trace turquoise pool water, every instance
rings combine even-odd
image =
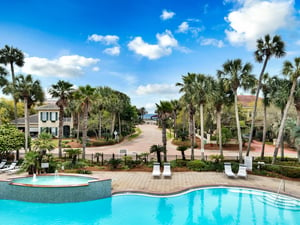
[[[60,175],[58,176],[41,176],[31,177],[19,178],[12,180],[14,181],[11,182],[20,184],[37,185],[43,185],[47,186],[48,185],[52,186],[67,185],[77,185],[88,184],[88,181],[92,180],[96,180],[95,179],[87,177],[75,176]]]
[[[298,199],[286,197],[281,195],[249,189],[239,188],[205,188],[174,196],[161,197],[130,194],[118,195],[108,198],[87,202],[58,204],[32,203],[8,200],[0,200],[0,216],[1,224],[9,225],[20,224],[25,225],[29,224],[54,225],[78,224],[97,225],[154,225],[158,224],[169,225],[189,225],[200,224],[211,225],[215,224],[222,225],[230,224],[247,225],[275,225],[294,225],[299,224],[300,218],[300,202]]]

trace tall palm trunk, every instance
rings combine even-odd
[[[102,127],[102,113],[100,110],[99,114],[99,118],[98,133],[99,139],[101,139],[102,135],[102,129],[101,131]]]
[[[59,157],[60,159],[62,156],[62,145],[63,129],[63,124],[64,110],[63,106],[59,106],[59,125],[58,140]]]
[[[239,117],[238,110],[237,97],[237,93],[238,92],[234,91],[234,99],[235,113],[237,129],[238,138],[239,146],[239,160],[241,163],[243,159],[242,156],[243,156],[242,153],[242,142],[241,131]]]
[[[118,112],[118,117],[119,131],[119,136],[121,136],[122,127],[121,122],[120,112],[119,114]]]
[[[264,104],[264,109],[263,107],[264,112],[263,127],[263,132],[262,143],[261,158],[262,159],[264,159],[265,145],[266,138],[267,122],[267,108]]]
[[[115,129],[115,125],[116,113],[113,113],[112,116],[111,129],[111,135],[113,135]]]
[[[24,104],[25,120],[25,151],[26,153],[28,149],[28,145],[29,129],[29,124],[28,109],[28,97],[24,97]],[[19,153],[17,153],[17,160],[19,157]]]
[[[254,124],[256,116],[257,110],[257,104],[259,96],[259,94],[262,84],[262,80],[265,69],[267,65],[267,63],[269,59],[269,55],[267,55],[264,62],[262,70],[259,77],[257,90],[256,92],[256,96],[253,111],[252,115],[251,126],[250,131],[248,144],[247,149],[246,156],[249,156],[251,145],[251,144],[253,137]]]
[[[221,121],[221,111],[218,110],[217,113],[217,127],[219,138],[219,144],[220,156],[223,156],[223,151],[222,144],[223,146],[222,140],[222,136]]]
[[[200,114],[201,130],[201,157],[203,161],[205,159],[204,152],[204,126],[203,111],[203,104],[200,104]]]
[[[299,106],[297,105],[296,104],[297,115],[297,119],[296,126],[299,127],[300,125],[300,104]],[[300,162],[300,145],[298,144],[296,145],[297,153],[298,162]]]
[[[78,111],[77,116],[77,142],[79,140],[80,130],[80,114]]]
[[[88,114],[88,104],[85,104],[84,107],[84,114],[83,127],[83,131],[82,146],[83,147],[82,158],[85,159],[86,148],[87,136],[87,130]]]
[[[272,163],[273,165],[276,161],[276,158],[277,156],[280,143],[283,137],[283,133],[286,120],[289,108],[292,102],[293,97],[297,82],[296,78],[293,82],[290,93],[289,98],[285,107],[283,116],[281,122],[279,130],[278,136],[275,147],[273,157]]]
[[[164,162],[167,162],[167,145],[166,130],[166,119],[162,119],[162,138],[163,146]]]
[[[175,112],[174,117],[174,126],[173,133],[175,140],[177,137],[177,115]]]
[[[194,160],[194,138],[195,134],[194,123],[194,116],[192,110],[194,110],[190,108],[189,117],[189,124],[190,132],[189,130],[190,135],[191,147],[191,160]]]
[[[18,125],[18,121],[17,120],[18,116],[17,109],[17,101],[15,93],[16,83],[16,81],[14,71],[13,62],[10,62],[10,64],[12,76],[13,90],[12,89],[13,93],[12,92],[13,96],[14,110],[14,117],[16,122],[16,126]]]

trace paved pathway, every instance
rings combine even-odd
[[[131,141],[126,140],[120,143],[112,146],[96,147],[91,147],[87,148],[86,153],[102,152],[107,154],[116,153],[118,154],[120,149],[127,149],[129,153],[135,152],[140,153],[149,152],[150,147],[154,144],[162,144],[162,137],[161,130],[155,125],[147,124],[139,125],[139,127],[142,131],[141,135]],[[261,148],[261,143],[254,140],[251,145],[253,149],[250,153],[251,156],[260,156]],[[176,150],[176,146],[172,145],[170,139],[167,144],[167,150],[169,155],[180,155],[180,152]],[[266,145],[265,149],[265,156],[273,156],[274,146],[270,145]],[[285,150],[285,156],[296,157],[296,152],[291,149],[287,148]],[[229,151],[228,150],[224,151],[224,156],[231,156],[238,157],[238,151]],[[205,155],[219,154],[219,150],[205,150]],[[195,149],[195,156],[201,156],[200,148]],[[187,150],[185,155],[190,155],[192,151]]]

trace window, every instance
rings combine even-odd
[[[46,122],[48,119],[48,112],[41,112],[41,121]]]
[[[51,127],[51,133],[53,136],[57,136],[57,129],[58,131],[57,127]]]
[[[50,120],[53,122],[57,121],[58,113],[56,112],[50,112]]]

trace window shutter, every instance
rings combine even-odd
[[[46,112],[46,122],[48,119],[48,112]]]
[[[55,113],[56,116],[55,121],[59,120],[58,119],[58,112]]]

